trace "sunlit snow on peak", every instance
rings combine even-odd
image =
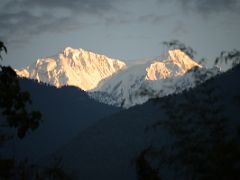
[[[84,90],[90,90],[96,88],[96,87],[100,81],[112,75],[126,66],[124,62],[116,59],[111,59],[104,55],[96,54],[92,52],[81,49],[75,49],[70,47],[66,47],[58,56],[47,58],[38,59],[32,66],[25,68],[21,70],[16,70],[17,74],[20,76],[38,80],[39,82],[43,82],[51,84],[58,87],[68,85],[76,86]]]
[[[170,50],[169,49],[168,54],[165,60],[160,60],[156,61],[149,65],[146,69],[146,80],[155,80],[164,79],[175,76],[180,76],[187,72],[189,70],[194,67],[203,67],[194,61],[188,56],[185,53],[178,49],[175,50]]]
[[[183,77],[189,70],[195,67],[202,68],[202,66],[200,65],[179,49],[169,50],[166,54],[154,59],[145,59],[133,62],[126,63],[117,59],[112,59],[104,55],[97,54],[80,48],[78,49],[67,47],[57,55],[52,57],[39,59],[33,65],[21,70],[15,70],[19,76],[35,79],[41,82],[48,83],[57,87],[68,85],[75,86],[89,92],[90,95],[97,100],[104,99],[103,102],[110,104],[118,105],[126,108],[146,102],[149,98],[162,96],[170,94],[182,89],[194,86],[194,81],[191,74]],[[114,102],[110,102],[113,96]],[[104,97],[109,96],[109,98]]]

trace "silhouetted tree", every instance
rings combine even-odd
[[[30,94],[26,91],[22,91],[20,87],[18,78],[16,72],[10,67],[0,66],[0,107],[2,114],[5,119],[1,118],[0,125],[0,148],[4,146],[5,143],[14,138],[14,133],[6,131],[1,131],[4,129],[8,130],[13,128],[17,130],[17,137],[21,139],[25,137],[27,133],[31,130],[35,130],[39,126],[41,119],[42,114],[38,111],[28,111],[26,106],[31,105],[31,99]],[[51,165],[44,167],[40,167],[36,165],[32,164],[28,160],[18,162],[13,158],[4,157],[0,155],[0,179],[23,179],[21,180],[29,179],[33,180],[34,179],[38,180],[41,179],[66,180],[72,179],[64,170],[60,159],[56,159]],[[7,52],[7,48],[5,47],[4,43],[0,41],[0,56],[2,51]]]
[[[136,169],[138,177],[139,180],[161,180],[158,169],[154,169],[147,160],[146,157],[146,156],[151,148],[147,148],[140,153],[135,161]]]
[[[21,90],[17,76],[15,72],[11,67],[7,67],[0,65],[0,107],[2,115],[0,126],[1,130],[0,135],[0,147],[2,148],[6,142],[10,140],[14,137],[14,134],[11,130],[9,133],[8,129],[15,128],[17,131],[17,136],[20,138],[24,138],[26,134],[29,130],[33,130],[37,128],[41,119],[41,113],[38,111],[33,111],[29,112],[26,108],[27,105],[31,103],[31,99],[29,93],[25,91],[21,91]],[[3,156],[0,160],[0,177],[8,178],[14,175],[14,169],[16,165],[15,159],[8,158]],[[0,41],[0,55],[2,51],[8,52],[6,47],[5,47],[4,43]]]
[[[17,134],[19,138],[23,138],[26,134],[28,130],[32,130],[36,129],[39,125],[39,124],[41,117],[41,113],[37,111],[28,112],[26,109],[26,106],[31,103],[30,95],[29,93],[25,91],[21,91],[16,73],[15,72],[11,67],[1,67],[0,84],[0,97],[1,95],[0,103],[0,107],[2,110],[2,115],[6,117],[6,122],[2,122],[1,126],[3,126],[17,129]]]
[[[25,91],[21,91],[21,90],[17,76],[16,72],[10,67],[0,66],[0,98],[1,96],[0,103],[0,107],[2,111],[2,115],[6,118],[6,122],[1,122],[1,127],[6,127],[15,128],[17,129],[17,133],[19,138],[23,138],[26,134],[29,129],[33,130],[37,128],[39,124],[41,117],[41,112],[37,111],[28,112],[26,108],[27,104],[31,104],[31,100],[30,95],[29,93]],[[2,42],[0,42],[0,50],[4,49],[7,52],[6,48]]]
[[[70,175],[65,172],[63,167],[62,164],[62,159],[60,158],[54,158],[54,160],[52,164],[48,167],[44,169],[43,177],[46,177],[50,179],[57,180],[70,180],[73,178]]]

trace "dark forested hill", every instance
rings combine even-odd
[[[99,103],[89,98],[86,93],[78,88],[72,87],[55,88],[55,87],[37,83],[32,80],[20,79],[20,84],[22,89],[27,91],[31,94],[32,104],[29,108],[36,109],[42,113],[42,121],[38,129],[33,132],[22,140],[15,139],[8,147],[10,155],[16,156],[17,159],[23,159],[28,158],[32,160],[37,159],[55,151],[66,143],[80,132],[95,123],[100,119],[120,110],[120,108],[118,108]]]
[[[206,116],[212,116],[215,110],[213,110],[215,103],[221,105],[221,112],[231,124],[235,127],[240,124],[240,113],[239,109],[240,103],[240,85],[239,81],[240,73],[240,66],[239,66],[207,81],[203,84],[191,90],[179,94],[152,100],[142,105],[138,106],[122,111],[103,119],[93,126],[83,131],[67,145],[62,148],[56,155],[63,158],[63,163],[66,169],[72,171],[77,174],[79,179],[85,180],[98,179],[132,180],[137,179],[137,175],[135,167],[135,161],[141,151],[149,147],[156,147],[160,148],[166,146],[166,144],[172,143],[176,138],[169,128],[167,122],[168,120],[174,124],[178,125],[181,120],[188,126],[186,122],[187,118],[193,115],[193,121],[189,121],[190,124],[196,120],[200,125],[195,127],[196,132],[200,131],[200,134],[212,133],[210,126],[206,126],[211,130],[202,129],[206,119],[198,108],[204,103],[204,112]],[[190,97],[192,105],[185,107],[184,102],[186,97]],[[179,117],[177,121],[172,121],[172,115],[178,116],[179,113]],[[170,176],[165,175],[165,179],[171,179]],[[211,119],[218,119],[218,116],[214,117]],[[186,107],[193,108],[187,110]],[[165,122],[165,126],[160,125]],[[210,99],[206,98],[209,94]],[[210,123],[210,120],[205,122]]]

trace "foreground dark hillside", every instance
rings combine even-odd
[[[18,159],[23,159],[28,158],[31,160],[35,160],[45,156],[48,154],[52,153],[68,142],[81,131],[94,124],[100,119],[120,110],[121,109],[102,104],[90,99],[86,93],[78,88],[72,87],[55,88],[55,87],[37,83],[32,80],[20,79],[20,85],[22,90],[26,90],[31,94],[32,104],[29,108],[39,110],[42,114],[42,121],[37,129],[21,140],[17,139],[9,143],[8,149],[10,157],[14,156]]]
[[[78,176],[78,179],[86,180],[97,179],[133,180],[137,178],[135,162],[141,152],[149,147],[156,147],[159,149],[173,142],[176,138],[167,126],[160,125],[172,119],[173,115],[183,110],[182,119],[186,119],[191,112],[191,108],[187,110],[180,106],[175,107],[174,103],[170,106],[172,101],[181,105],[181,102],[185,97],[190,95],[197,100],[191,102],[196,105],[191,107],[196,107],[206,100],[204,94],[206,95],[208,88],[216,99],[217,104],[221,105],[221,112],[233,128],[237,127],[240,123],[239,119],[240,115],[239,107],[240,87],[239,79],[240,75],[240,65],[227,72],[209,80],[200,86],[180,94],[151,100],[145,104],[122,111],[103,119],[94,126],[88,128],[82,132],[67,145],[58,152],[57,156],[62,157],[64,167],[69,171]],[[171,179],[172,169],[163,172],[164,179]],[[204,105],[206,112],[212,115],[211,111],[213,104],[209,103]],[[202,135],[205,129],[198,128]],[[176,123],[182,122],[179,117]],[[145,171],[146,167],[139,170]],[[202,117],[198,113],[196,117]],[[192,112],[197,112],[194,108]],[[157,155],[154,159],[158,160]],[[207,91],[203,93],[204,89]]]

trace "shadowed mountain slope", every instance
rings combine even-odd
[[[238,101],[236,101],[236,97],[240,98],[240,85],[239,81],[240,73],[240,65],[232,70],[223,74],[217,76],[207,81],[198,87],[179,94],[152,100],[142,105],[136,106],[124,111],[122,111],[101,120],[96,125],[89,128],[82,132],[74,139],[57,153],[58,156],[63,158],[63,163],[65,168],[77,174],[79,179],[86,180],[96,179],[135,180],[136,178],[136,173],[134,165],[134,160],[141,150],[151,145],[161,146],[162,145],[170,142],[172,138],[165,128],[154,129],[150,126],[168,117],[162,106],[169,98],[177,101],[182,98],[184,94],[188,93],[197,95],[202,93],[201,92],[203,88],[209,88],[213,86],[217,87],[214,92],[224,106],[223,113],[234,123],[240,124],[239,120],[240,114]],[[147,131],[146,130],[147,127],[151,127]]]
[[[120,110],[120,108],[118,108],[99,103],[89,98],[89,96],[83,91],[75,87],[66,87],[58,88],[44,84],[40,84],[32,80],[20,79],[20,85],[22,89],[27,91],[31,94],[32,104],[29,108],[36,109],[42,113],[42,121],[40,124],[38,129],[28,135],[22,140],[16,140],[10,147],[10,153],[16,153],[16,159],[22,159],[26,158],[37,159],[55,151],[66,143],[80,132],[95,123],[100,119]]]

